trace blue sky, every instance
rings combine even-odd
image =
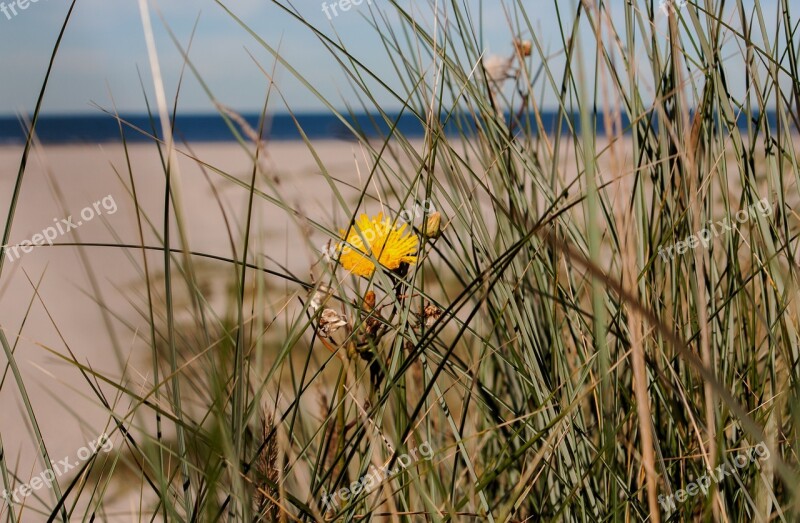
[[[141,71],[149,97],[153,91],[137,0],[79,0],[58,56],[43,109],[49,113],[95,113],[92,103],[111,108],[111,94],[122,112],[141,112],[145,109],[136,67]],[[168,25],[184,45],[188,40],[198,15],[199,23],[190,55],[200,74],[221,102],[242,111],[259,110],[263,103],[268,81],[254,61],[270,71],[274,60],[268,52],[213,0],[164,0],[150,4],[160,9]],[[66,0],[39,0],[10,20],[0,12],[0,71],[0,115],[32,111],[52,48],[70,3]],[[280,47],[282,55],[338,107],[354,101],[339,65],[308,30],[268,0],[234,0],[225,4],[270,45]],[[321,0],[295,0],[295,4],[310,23],[324,28],[328,34],[338,34],[363,62],[374,68],[382,77],[393,79],[394,73],[375,34],[362,16],[370,11],[366,2],[328,21],[321,8]],[[482,5],[485,45],[489,52],[507,54],[510,50],[510,35],[500,0],[466,0],[476,13]],[[182,59],[156,12],[152,12],[159,54],[169,96],[175,92]],[[543,43],[551,49],[561,48],[553,0],[529,0],[523,1]],[[322,104],[280,67],[275,78],[289,106],[296,111],[320,110]],[[207,96],[189,72],[181,96],[181,112],[214,110]],[[399,105],[383,92],[377,96],[387,109]],[[775,0],[762,1],[772,24]],[[406,4],[428,5],[426,0],[407,0]],[[558,2],[568,12],[574,1]],[[271,109],[284,109],[277,98]]]

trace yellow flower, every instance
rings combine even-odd
[[[353,273],[365,277],[369,277],[375,272],[375,265],[369,257],[370,253],[385,269],[396,270],[402,263],[415,264],[417,260],[416,256],[419,240],[415,234],[405,232],[407,224],[399,226],[393,225],[391,218],[384,218],[381,213],[371,219],[363,213],[347,234],[342,230],[342,235],[346,243],[341,244],[341,254],[339,260],[343,267]]]

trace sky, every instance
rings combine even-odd
[[[57,56],[43,108],[47,114],[97,113],[96,105],[110,110],[114,103],[120,112],[145,112],[145,101],[139,77],[140,72],[148,98],[153,99],[153,86],[137,0],[78,0]],[[270,82],[261,68],[271,73],[275,60],[265,47],[214,0],[149,0],[156,41],[168,98],[173,99],[183,62],[182,54],[170,37],[167,27],[185,48],[197,23],[189,58],[200,76],[220,102],[239,111],[260,111]],[[24,11],[16,7],[17,16],[0,15],[0,115],[30,114],[34,107],[56,39],[69,7],[69,0],[0,0],[0,2],[31,2]],[[308,29],[269,0],[229,0],[224,4],[267,44],[275,48],[317,90],[339,108],[356,102],[339,64]],[[359,59],[389,81],[397,77],[366,17],[371,7],[366,2],[383,2],[387,0],[362,0],[362,4],[328,19],[322,8],[323,0],[294,0],[295,7],[310,23],[343,40]],[[483,43],[487,53],[511,54],[510,35],[501,0],[461,0],[483,18]],[[283,67],[277,67],[274,79],[284,101],[273,95],[271,110],[305,112],[323,110],[325,105]],[[550,49],[561,49],[554,0],[522,0],[543,45]],[[191,71],[187,71],[181,92],[179,108],[183,112],[214,112],[213,104]],[[388,93],[377,92],[378,101],[386,110],[400,106]],[[417,5],[419,13],[429,10],[427,0],[405,0],[404,5]],[[562,9],[570,13],[574,0],[558,1]],[[776,0],[765,0],[764,8],[773,13]],[[610,0],[620,8],[625,0]],[[324,4],[334,4],[339,0],[325,0]]]

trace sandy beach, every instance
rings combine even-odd
[[[0,319],[11,344],[16,344],[15,355],[50,454],[55,457],[74,456],[74,451],[100,435],[93,433],[109,418],[95,397],[86,397],[86,381],[74,368],[50,353],[71,354],[84,365],[112,376],[121,376],[124,364],[129,385],[135,388],[137,377],[146,391],[150,380],[147,323],[136,308],[143,306],[144,287],[140,271],[142,251],[107,247],[51,247],[44,245],[5,263],[0,289]],[[10,245],[21,243],[69,216],[77,227],[58,237],[54,243],[81,243],[140,244],[124,151],[120,144],[75,146],[51,146],[35,150],[28,165],[15,217]],[[246,217],[247,191],[210,170],[205,176],[198,163],[182,156],[180,160],[183,198],[192,250],[230,259],[231,247],[223,210],[237,236]],[[330,191],[320,190],[319,168],[303,143],[285,142],[269,149],[268,168],[276,174],[274,189],[306,215],[324,221],[332,215]],[[254,229],[265,232],[252,249],[253,255],[260,252],[276,261],[263,263],[280,272],[277,262],[304,276],[317,255],[300,238],[301,231],[286,213],[262,199],[254,204]],[[31,444],[32,434],[12,374],[8,371],[0,399],[3,416],[3,447],[19,469],[37,475],[41,467]],[[129,149],[140,206],[156,230],[162,230],[164,187],[164,175],[155,146],[131,145]],[[236,144],[192,144],[202,162],[248,183],[253,164],[247,152]],[[333,175],[354,183],[359,180],[355,164],[361,153],[349,142],[335,141],[314,144],[319,156]],[[7,208],[12,194],[22,147],[0,147],[0,190],[3,208]],[[208,296],[211,303],[224,304],[225,285],[213,287],[225,265],[197,261],[201,278],[211,286]],[[117,209],[99,207],[102,213],[82,224],[81,210],[110,195]],[[163,258],[159,252],[148,253],[153,273],[161,273]],[[162,242],[145,221],[145,244],[157,246]],[[287,292],[303,292],[299,286],[287,286]],[[129,406],[117,405],[117,413],[125,413]],[[316,234],[319,246],[325,242],[323,234]],[[130,509],[122,497],[119,510]],[[114,390],[109,386],[106,391],[113,400]]]
[[[76,449],[99,437],[96,427],[103,427],[110,416],[95,396],[87,396],[86,378],[56,354],[72,359],[106,376],[112,376],[145,394],[152,386],[149,338],[141,249],[106,246],[58,246],[70,243],[138,246],[140,242],[125,151],[121,143],[97,145],[54,145],[34,148],[26,170],[9,246],[25,245],[48,228],[57,226],[59,233],[52,246],[25,247],[7,258],[0,283],[0,319],[11,344],[16,344],[15,357],[51,457],[73,456]],[[270,143],[266,150],[258,186],[267,196],[254,201],[250,262],[308,281],[328,237],[304,220],[290,218],[296,214],[334,230],[345,226],[347,217],[337,200],[339,196],[354,207],[372,165],[355,142],[332,140],[312,143],[316,157],[302,141]],[[226,259],[232,258],[230,229],[239,245],[249,203],[247,190],[253,171],[252,151],[234,143],[202,143],[178,147],[180,186],[191,250]],[[162,246],[165,177],[157,148],[150,143],[127,146],[143,222],[145,245]],[[25,410],[12,374],[7,372],[0,399],[3,414],[3,447],[18,467],[34,476],[41,470]],[[204,296],[217,314],[224,316],[233,275],[232,265],[199,257],[193,259]],[[0,146],[0,205],[7,209],[13,193],[22,146]],[[371,214],[383,211],[388,217],[402,212],[384,182],[376,180],[369,187],[362,209]],[[274,277],[269,300],[277,309],[293,295],[306,295],[302,286]],[[147,252],[156,300],[163,306],[163,253]],[[176,285],[176,323],[191,317],[191,302],[183,285]],[[125,493],[112,494],[104,503],[110,517],[117,509],[121,521],[131,510]],[[153,417],[128,420],[152,431]],[[107,384],[100,384],[112,403],[118,391]],[[134,405],[113,405],[118,416],[132,410]],[[271,196],[292,206],[291,213],[269,200]],[[181,245],[173,219],[172,247]],[[419,203],[408,207],[419,223]],[[88,207],[93,217],[84,221],[80,214]],[[45,503],[35,500],[33,507],[49,506]],[[118,433],[112,443],[123,444]],[[309,409],[319,408],[311,398]],[[323,176],[320,162],[328,172]]]

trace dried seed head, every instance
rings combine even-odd
[[[329,287],[323,284],[321,284],[318,288],[314,290],[313,294],[309,302],[309,308],[312,314],[316,314],[317,311],[329,300],[333,293],[333,290]]]
[[[318,321],[319,324],[318,331],[321,337],[328,338],[333,333],[340,328],[348,325],[348,321],[344,316],[333,309],[327,308],[322,311],[322,312]]]
[[[369,311],[370,310],[374,309],[376,301],[376,297],[374,292],[370,290],[366,293],[364,297],[364,301],[365,309]]]
[[[277,514],[277,508],[273,500],[277,499],[277,491],[271,486],[279,483],[277,436],[272,415],[265,413],[262,423],[263,447],[257,458],[254,469],[256,476],[255,484],[257,488],[254,498],[256,510],[265,517],[264,521],[274,521]]]
[[[509,77],[509,72],[511,68],[513,58],[507,58],[496,55],[489,55],[483,62],[483,66],[490,81],[500,87]]]
[[[519,55],[523,57],[527,57],[531,55],[532,49],[532,42],[528,40],[515,39],[513,43],[515,48],[519,54]]]
[[[426,327],[428,328],[432,327],[437,320],[442,316],[443,312],[440,308],[432,304],[427,304],[423,311],[423,321]]]
[[[435,212],[428,216],[423,232],[426,237],[432,239],[438,238],[441,234],[441,213]]]
[[[364,295],[363,310],[366,316],[365,321],[362,327],[364,329],[364,333],[375,341],[375,339],[382,325],[382,317],[379,310],[375,310],[376,302],[376,296],[374,292],[370,290]]]

